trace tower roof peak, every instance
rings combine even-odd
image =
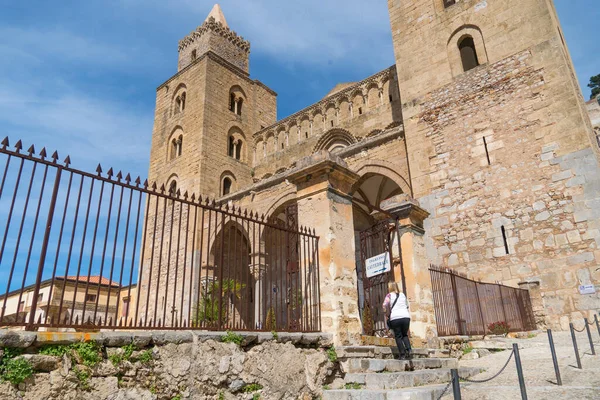
[[[205,21],[209,21],[211,17],[214,18],[215,22],[221,23],[223,26],[228,28],[228,25],[226,21],[225,17],[219,4],[218,3],[213,6],[213,7],[211,11]]]

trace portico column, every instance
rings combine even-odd
[[[355,268],[355,246],[352,204],[350,191],[354,183],[359,179],[358,175],[348,169],[344,161],[325,152],[312,157],[318,160],[290,177],[290,181],[297,185],[297,199],[299,223],[314,229],[319,238],[320,307],[321,313],[322,331],[334,334],[335,345],[359,344],[362,331],[358,307],[357,282]]]
[[[394,279],[399,283],[403,274],[406,284],[406,294],[411,304],[411,333],[417,337],[425,340],[437,337],[429,264],[425,250],[423,222],[430,214],[420,207],[417,201],[405,195],[397,195],[381,203],[381,208],[398,218],[398,229],[400,237],[401,259],[396,235],[392,249],[395,261],[394,266]]]

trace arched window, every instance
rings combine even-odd
[[[185,110],[186,102],[186,95],[185,91],[180,94],[176,96],[174,106],[173,113],[175,114],[179,114],[179,113],[184,111]]]
[[[192,50],[192,51],[191,55],[192,61],[196,60],[197,56],[197,52],[196,50]]]
[[[470,36],[465,36],[459,43],[458,45],[460,52],[463,68],[465,72],[477,67],[479,63],[477,55],[473,38]]]
[[[177,135],[175,134],[171,140],[170,145],[169,156],[169,160],[172,160],[182,155],[183,137],[183,135]]]
[[[175,196],[175,195],[177,191],[177,182],[178,181],[174,180],[169,184],[168,193],[171,196]]]
[[[244,99],[240,98],[237,103],[237,115],[240,115],[241,117],[242,113],[243,100]]]
[[[229,110],[234,113],[240,116],[242,115],[243,104],[246,98],[244,90],[238,85],[234,85],[229,91]]]
[[[225,177],[223,180],[222,187],[222,195],[224,196],[230,194],[232,187],[232,181],[229,177]]]
[[[456,0],[443,0],[444,6],[446,8],[447,8],[455,4],[456,2]]]

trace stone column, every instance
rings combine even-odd
[[[350,193],[353,184],[359,179],[358,175],[348,169],[344,161],[326,152],[322,152],[305,160],[306,167],[300,169],[289,178],[297,187],[297,197],[299,224],[314,228],[319,238],[319,255],[322,331],[334,334],[335,345],[359,344],[362,331],[358,307],[357,281],[355,267],[355,250],[352,203]]]
[[[385,210],[398,218],[401,249],[401,259],[399,255],[397,236],[395,237],[392,249],[394,258],[394,279],[400,283],[403,275],[405,280],[407,296],[411,307],[411,334],[423,340],[428,340],[437,337],[429,264],[425,251],[423,222],[430,214],[420,207],[417,201],[404,194],[393,197],[381,203],[381,208]]]

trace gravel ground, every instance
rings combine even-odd
[[[582,371],[576,368],[576,360],[569,332],[557,332],[553,333],[563,386],[557,386],[547,335],[544,331],[532,339],[506,339],[506,341],[519,344],[520,352],[528,396],[529,400],[588,399],[600,400],[600,355],[592,356],[586,332],[576,334],[583,367]],[[462,399],[467,400],[489,400],[520,399],[520,392],[515,363],[513,357],[505,371],[492,381],[485,383],[461,383]],[[510,355],[510,351],[501,351],[479,359],[459,362],[461,367],[484,367],[487,371],[472,378],[479,380],[491,377],[499,371]],[[600,354],[600,336],[594,325],[592,332],[597,354]],[[443,397],[448,399],[452,397],[451,393]]]

